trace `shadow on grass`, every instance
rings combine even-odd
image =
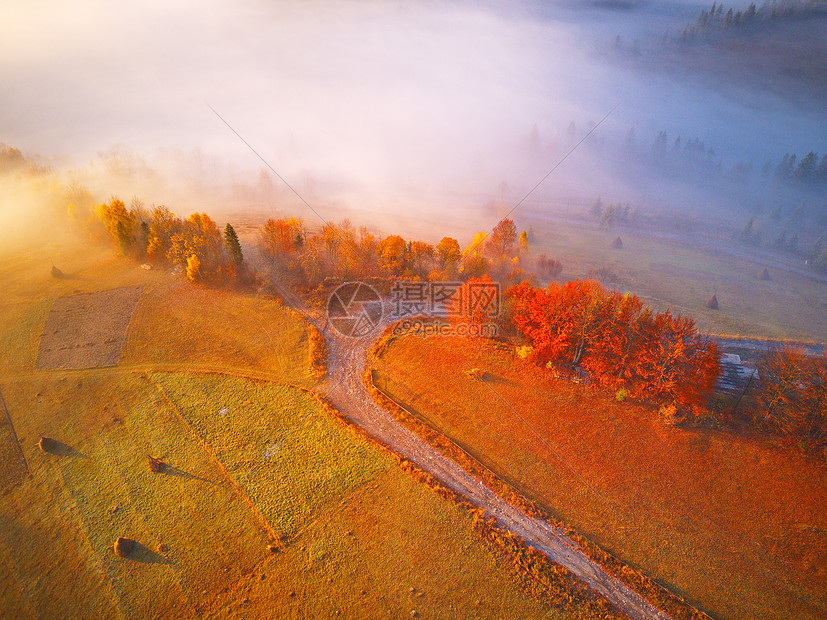
[[[142,544],[140,542],[134,541],[134,546],[132,551],[125,559],[147,564],[170,564],[170,561],[165,557],[153,551]]]
[[[53,265],[51,269],[51,274],[55,279],[66,280],[86,281],[88,278],[81,275],[65,273]]]
[[[57,440],[51,439],[46,445],[41,448],[44,452],[58,456],[64,457],[83,458],[89,458],[88,456],[76,450],[75,448]]]
[[[163,474],[173,476],[189,479],[197,480],[211,484],[214,484],[211,480],[201,477],[195,475],[175,467],[167,463],[166,462]]]
[[[497,385],[512,385],[515,383],[513,381],[493,374],[487,371],[485,371],[481,379],[483,381],[490,384]]]

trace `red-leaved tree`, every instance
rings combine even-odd
[[[539,362],[582,367],[587,370],[594,384],[613,389],[624,388],[633,396],[686,405],[700,404],[709,396],[719,375],[719,353],[715,343],[699,335],[692,320],[669,312],[655,313],[635,295],[606,291],[598,282],[591,280],[575,281],[564,284],[551,283],[547,289],[538,289],[525,282],[507,291],[513,303],[513,322],[532,346],[534,358]]]

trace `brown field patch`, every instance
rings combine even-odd
[[[524,362],[498,344],[476,339],[407,337],[395,340],[376,363],[376,382],[428,426],[446,436],[552,516],[561,520],[602,548],[716,618],[823,618],[827,605],[827,576],[822,559],[827,551],[827,525],[823,508],[827,500],[827,473],[823,465],[770,438],[704,429],[684,429],[660,425],[655,407],[627,401],[618,402],[613,395],[552,378],[549,372]],[[466,374],[470,367],[486,372],[482,381]]]
[[[125,332],[142,291],[142,287],[123,287],[109,290],[57,298],[48,316],[41,338],[37,364],[39,369],[79,369],[114,365],[118,363]]]

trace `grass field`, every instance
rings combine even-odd
[[[51,373],[5,384],[6,398],[32,470],[31,476],[3,496],[0,502],[0,569],[3,585],[0,607],[14,617],[329,617],[406,616],[414,609],[425,617],[562,617],[523,591],[512,573],[473,531],[470,514],[404,474],[390,457],[340,425],[308,396],[296,389],[238,379],[175,373],[148,374],[96,371]],[[42,433],[59,439],[70,448],[66,457],[39,452],[33,441]],[[134,559],[120,560],[110,551],[114,539],[122,535],[139,541]],[[277,535],[281,551],[272,554],[266,547],[272,540],[245,501],[249,498]],[[173,467],[165,474],[152,474],[145,464],[150,453]]]
[[[228,368],[258,369],[270,373],[284,382],[313,383],[313,374],[309,365],[308,340],[305,326],[292,311],[281,306],[276,300],[251,293],[226,291],[197,288],[177,278],[145,291],[130,325],[122,356],[123,364],[195,363]]]
[[[555,610],[543,601],[542,587],[529,588],[504,557],[475,531],[472,514],[413,479],[386,453],[342,425],[303,391],[285,383],[312,384],[316,379],[308,363],[308,337],[303,323],[271,298],[189,287],[168,273],[143,270],[107,249],[53,246],[42,251],[55,257],[42,261],[35,252],[0,257],[0,277],[8,293],[0,302],[0,387],[29,467],[29,474],[0,493],[0,616],[18,618],[103,618],[408,617],[413,609],[423,617],[575,618],[578,610]],[[119,366],[76,370],[36,368],[40,337],[56,298],[138,285],[143,292],[130,323]],[[118,535],[134,539],[139,544],[128,560],[115,557],[111,547]],[[58,454],[43,453],[36,445],[41,434],[60,441]],[[164,474],[152,474],[145,463],[151,454],[170,465]],[[51,260],[68,275],[60,279],[50,276]]]
[[[683,245],[642,233],[612,230],[599,230],[567,224],[545,224],[534,222],[535,241],[529,245],[534,256],[544,253],[563,262],[562,279],[586,278],[594,270],[606,267],[616,275],[615,282],[603,281],[607,287],[638,293],[657,310],[669,309],[693,317],[702,332],[750,337],[792,339],[821,342],[827,341],[827,287],[802,276],[778,270],[768,263],[732,257],[700,247]],[[717,311],[704,307],[715,292],[721,306]],[[611,243],[619,234],[623,239],[623,250],[611,249]],[[764,282],[757,277],[766,266],[772,279]],[[737,248],[735,242],[720,242]]]
[[[629,565],[636,567],[714,616],[726,618],[822,618],[827,612],[827,570],[822,559],[827,556],[827,475],[822,465],[805,459],[799,452],[764,438],[744,437],[708,430],[660,426],[654,409],[613,398],[590,389],[550,377],[546,372],[517,359],[510,351],[491,342],[471,339],[406,337],[393,341],[377,363],[377,383],[426,423],[451,439],[536,503]],[[473,367],[486,371],[484,383],[465,372]]]

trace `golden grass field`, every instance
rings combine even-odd
[[[533,258],[542,253],[563,263],[562,279],[587,278],[592,270],[608,267],[616,276],[616,282],[603,281],[607,287],[637,293],[656,310],[668,309],[692,317],[702,332],[721,335],[739,335],[747,337],[827,342],[827,287],[803,276],[774,268],[770,261],[735,258],[700,247],[683,245],[642,232],[595,229],[568,224],[538,223],[533,222],[534,240],[530,245]],[[714,292],[721,304],[717,312],[704,306]],[[740,246],[735,242],[721,238],[718,244],[738,250]],[[622,237],[623,249],[611,249],[611,243],[618,236]],[[766,266],[772,279],[764,282],[757,277]],[[782,261],[793,260],[782,255]]]
[[[166,273],[141,270],[132,262],[113,256],[109,249],[50,248],[67,278],[51,278],[49,264],[33,253],[0,257],[0,278],[8,294],[0,302],[0,387],[29,465],[29,475],[0,494],[0,616],[18,618],[135,618],[408,617],[414,609],[423,617],[573,618],[576,613],[551,608],[537,588],[530,591],[502,554],[476,531],[472,513],[411,478],[387,453],[346,427],[297,386],[314,383],[304,323],[270,298],[187,287]],[[77,370],[37,370],[39,337],[55,298],[123,286],[141,286],[144,290],[126,335],[120,366]],[[128,560],[116,557],[111,548],[118,535],[134,539],[139,544]],[[59,455],[42,452],[36,445],[41,434],[60,440]],[[150,473],[146,461],[151,454],[169,464],[166,473]]]
[[[422,338],[411,336],[393,340],[375,363],[376,383],[425,423],[454,442],[552,516],[711,615],[723,618],[822,618],[827,612],[827,571],[823,560],[827,555],[827,474],[822,463],[807,460],[799,451],[764,437],[734,435],[719,431],[662,426],[653,407],[615,400],[614,396],[551,377],[549,373],[519,359],[510,349],[490,341],[442,337]],[[475,367],[486,373],[482,382],[467,371]]]

